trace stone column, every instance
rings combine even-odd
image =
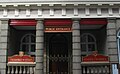
[[[80,43],[80,28],[79,21],[73,21],[72,30],[73,30],[72,33],[72,48],[73,48],[72,52],[73,58],[72,62],[73,66],[72,67],[72,71],[73,73],[71,74],[82,74],[81,71],[81,56]]]
[[[117,37],[116,33],[117,35],[116,30],[116,23],[114,19],[112,20],[109,19],[108,21],[107,28],[107,45],[108,55],[110,58],[110,62],[111,64],[116,63],[117,65],[118,61],[118,55],[117,44],[117,40],[116,37],[117,39],[116,35]]]
[[[38,19],[36,29],[36,67],[35,74],[44,74],[43,71],[43,57],[44,43],[44,28],[43,21],[39,21]]]
[[[1,32],[0,35],[0,74],[6,74],[6,70],[7,56],[7,50],[8,46],[7,48],[8,42],[8,21],[7,20],[4,20],[0,21]]]

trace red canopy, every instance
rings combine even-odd
[[[36,26],[37,22],[36,20],[32,19],[23,19],[25,20],[21,19],[23,20],[19,19],[12,19],[14,20],[10,20],[9,24],[10,22],[10,25],[15,26]]]
[[[81,19],[80,21],[80,25],[107,25],[108,21],[107,23],[107,19]]]
[[[50,20],[44,20],[44,25],[47,26],[68,26],[66,25],[71,26],[72,24],[72,20],[67,19],[69,20],[63,19],[52,19]]]

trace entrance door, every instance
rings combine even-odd
[[[47,59],[49,62],[49,73],[52,74],[69,74],[70,67],[69,63],[70,65],[70,59],[69,55],[71,54],[71,44],[70,39],[72,38],[69,37],[69,33],[64,34],[66,33],[55,33],[48,36],[51,36],[49,38],[49,43],[48,41],[49,45],[48,49],[49,47],[48,52],[49,58]]]

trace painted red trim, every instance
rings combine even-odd
[[[47,26],[63,26],[67,25],[71,26],[72,24],[72,20],[68,20],[64,19],[60,20],[62,19],[54,19],[52,20],[44,20],[44,25]]]
[[[81,19],[80,21],[80,25],[107,25],[108,21],[107,23],[107,19]]]
[[[93,53],[89,55],[82,58],[82,62],[109,62],[109,58],[110,57],[106,56],[103,55],[97,53],[99,52],[94,51]]]
[[[36,26],[37,22],[36,20],[30,19],[20,20],[22,19],[18,20],[14,19],[15,20],[11,20],[9,21],[10,25],[15,26]]]

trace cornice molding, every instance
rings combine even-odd
[[[117,5],[111,4],[91,4],[93,5],[85,4],[28,4],[24,5],[25,4],[21,5],[4,5],[0,6],[0,19],[54,19],[52,18],[56,19],[59,18],[57,19],[63,18],[61,19],[68,18],[76,19],[85,18],[120,18],[120,6],[118,3]]]

